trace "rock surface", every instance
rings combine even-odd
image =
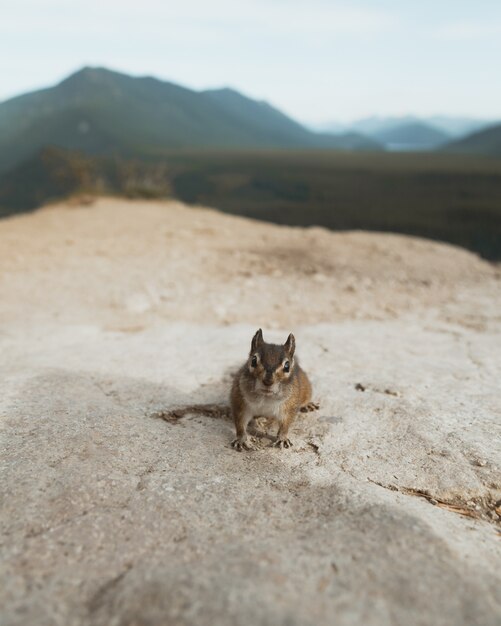
[[[497,625],[501,624],[501,275],[498,268],[454,247],[400,236],[274,227],[174,203],[150,203],[103,199],[92,206],[62,205],[0,222],[1,528],[1,625],[244,625],[412,624]],[[292,450],[274,450],[265,437],[258,440],[256,452],[238,453],[229,447],[233,431],[225,405],[232,373],[246,356],[251,335],[261,325],[268,340],[283,341],[294,330],[302,363],[313,381],[320,412],[297,418]]]

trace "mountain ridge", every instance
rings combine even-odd
[[[481,130],[473,133],[461,139],[450,142],[443,147],[444,151],[448,152],[467,153],[480,154],[497,157],[501,157],[501,124],[498,123]]]
[[[253,100],[230,88],[198,91],[150,76],[135,77],[105,68],[84,67],[54,86],[14,97],[0,104],[0,170],[4,171],[50,145],[70,150],[79,150],[92,155],[117,155],[132,158],[156,158],[165,150],[185,148],[318,148],[381,149],[377,142],[352,133],[342,137],[312,132],[268,103]]]
[[[401,116],[383,116],[375,115],[344,123],[333,121],[315,125],[315,128],[322,131],[336,133],[352,131],[356,131],[369,136],[398,127],[412,123],[421,123],[450,135],[451,140],[462,137],[497,123],[491,120],[466,117],[442,115],[422,116],[408,114]]]

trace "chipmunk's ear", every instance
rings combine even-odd
[[[295,350],[295,338],[293,334],[292,333],[288,336],[287,340],[284,345],[285,350],[289,357],[293,357]]]
[[[252,340],[251,345],[251,351],[255,351],[264,343],[263,334],[261,329],[259,329],[255,334]]]

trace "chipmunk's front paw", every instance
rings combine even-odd
[[[293,445],[290,439],[286,438],[278,437],[276,441],[273,444],[274,447],[277,447],[281,449],[285,448],[289,448]]]
[[[250,450],[254,449],[249,438],[247,437],[238,437],[234,440],[233,440],[231,444],[233,448],[237,450],[238,451],[246,450]]]
[[[310,412],[318,410],[320,406],[318,403],[314,402],[310,402],[300,407],[300,412],[307,413],[305,412]]]

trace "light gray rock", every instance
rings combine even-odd
[[[488,407],[495,402],[495,381],[483,380],[483,402],[479,405],[479,372],[448,335],[419,331],[400,322],[302,328],[296,335],[304,366],[310,371],[322,406],[318,416],[299,417],[292,451],[277,451],[264,442],[257,452],[238,454],[229,447],[233,428],[228,421],[190,412],[172,423],[150,416],[167,408],[225,402],[230,369],[241,359],[252,328],[205,328],[171,325],[131,336],[86,329],[82,341],[54,328],[38,341],[38,364],[29,366],[32,355],[23,355],[27,334],[10,335],[10,352],[22,374],[3,372],[8,392],[2,401],[3,575],[2,597],[6,624],[331,624],[374,623],[499,624],[500,545],[495,523],[464,517],[409,494],[419,491],[474,512],[468,501],[486,505],[499,496],[499,423]],[[209,368],[196,354],[205,341],[215,347]],[[377,334],[382,338],[367,358],[356,358]],[[350,345],[351,367],[345,358],[330,358],[343,345]],[[454,394],[459,373],[463,375],[461,395]],[[366,392],[354,390],[359,379],[366,381]],[[447,373],[452,358],[456,376]],[[380,392],[391,386],[399,395]],[[428,346],[435,345],[432,363]]]
[[[282,324],[288,304],[282,302],[273,318],[273,302],[263,319],[256,296],[256,323],[219,325],[210,310],[205,324],[141,310],[135,320],[107,303],[101,286],[80,284],[81,313],[75,314],[76,296],[55,320],[51,294],[28,314],[27,292],[14,290],[15,281],[31,280],[30,268],[11,267],[2,279],[9,300],[0,334],[1,542],[0,602],[2,626],[248,625],[374,624],[497,626],[501,623],[501,528],[496,512],[501,496],[500,326],[490,269],[479,263],[475,285],[450,284],[451,299],[431,307],[376,319],[321,321],[321,300],[314,302],[311,323]],[[293,329],[302,363],[312,378],[320,412],[299,417],[292,434],[295,447],[281,452],[260,438],[256,452],[236,453],[230,446],[233,430],[224,408],[232,375],[246,354],[250,337],[258,325],[266,326],[265,338],[281,341]],[[110,258],[121,289],[126,289],[127,258],[118,253]],[[26,218],[26,230],[35,219],[55,223],[51,211]],[[472,292],[485,304],[473,319],[470,306]],[[195,295],[208,287],[194,276],[191,283]],[[51,268],[39,289],[59,280]],[[214,227],[228,218],[209,212]],[[192,297],[192,306],[203,310],[205,300]],[[72,270],[76,282],[85,268]],[[41,242],[40,249],[38,260],[47,258]],[[225,285],[214,287],[223,299]]]

